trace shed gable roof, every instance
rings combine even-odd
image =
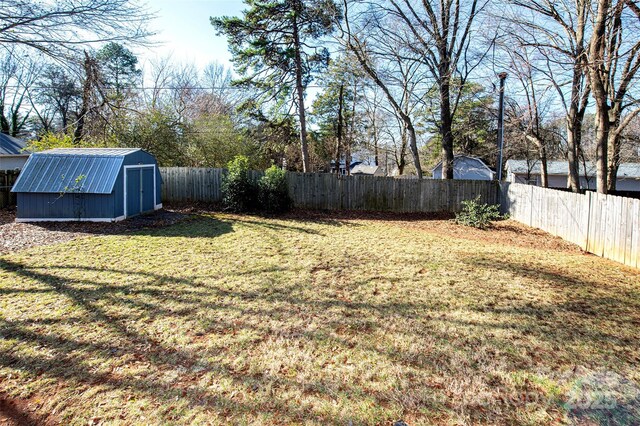
[[[138,151],[138,149],[55,149],[31,155],[11,192],[48,193],[61,193],[74,191],[91,194],[108,194],[112,193],[118,176],[126,155]],[[85,177],[76,184],[76,179],[81,176]]]

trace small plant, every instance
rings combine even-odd
[[[292,206],[292,201],[289,195],[286,172],[274,165],[265,170],[265,175],[261,178],[258,184],[259,188],[259,202],[261,209],[269,213],[281,213],[289,210]]]
[[[461,212],[456,214],[454,221],[458,224],[482,229],[486,229],[492,221],[503,218],[502,217],[499,211],[499,205],[491,205],[480,202],[480,196],[477,196],[475,199],[462,201],[463,208]]]
[[[62,191],[60,192],[58,198],[55,200],[62,198],[67,194],[71,194],[73,198],[73,202],[74,216],[77,220],[81,220],[85,210],[84,205],[84,195],[85,190],[84,183],[87,177],[86,175],[78,175],[74,180],[71,185],[66,185]],[[61,177],[64,182],[65,176],[63,174]]]
[[[249,176],[249,161],[247,157],[241,156],[237,156],[227,164],[228,172],[223,180],[222,185],[223,203],[226,209],[236,212],[246,212],[255,210],[257,202],[258,189],[255,183]]]

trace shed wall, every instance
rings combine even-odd
[[[124,166],[139,165],[152,164],[156,165],[156,200],[157,204],[161,204],[161,193],[162,179],[156,159],[151,155],[143,151],[137,151],[126,156],[124,162]],[[123,172],[122,170],[118,176],[118,180],[116,183],[116,188],[123,190]],[[121,211],[124,212],[124,205],[122,205]],[[125,196],[121,193],[121,197]]]
[[[59,194],[45,193],[17,193],[17,200],[18,207],[17,212],[17,219],[107,219],[115,219],[121,215],[114,214],[115,204],[115,198],[113,194],[76,194],[68,193],[61,197]]]

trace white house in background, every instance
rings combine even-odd
[[[30,153],[25,152],[26,142],[2,133],[0,133],[0,170],[10,170],[21,169],[24,165],[29,157]]]
[[[511,159],[506,162],[506,169],[507,173],[506,180],[509,182],[541,186],[541,181],[540,172],[541,164],[538,160],[515,160]],[[616,191],[627,192],[640,192],[640,163],[622,163],[619,168],[617,176],[616,187]],[[555,188],[565,189],[569,187],[568,171],[568,161],[547,161],[548,187]],[[596,168],[594,162],[586,162],[586,174],[585,168],[581,163],[579,167],[580,183],[581,188],[595,190],[596,188]]]
[[[469,180],[494,180],[495,172],[493,171],[479,158],[467,155],[460,154],[454,156],[454,163],[453,167],[454,171],[454,179]],[[442,162],[439,162],[432,170],[432,175],[433,179],[442,179]]]
[[[368,165],[360,163],[352,167],[351,171],[351,175],[360,175],[381,176],[385,176],[385,172],[383,167],[374,165]]]

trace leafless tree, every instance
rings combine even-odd
[[[442,141],[443,179],[452,179],[454,152],[453,122],[463,89],[469,76],[480,62],[487,50],[480,52],[478,57],[472,58],[473,47],[471,41],[475,32],[479,15],[488,2],[476,0],[462,1],[458,0],[424,1],[419,5],[410,0],[390,0],[386,10],[397,17],[411,35],[408,44],[426,66],[438,89],[440,118],[438,124],[438,128]]]
[[[387,34],[384,29],[391,25],[393,20],[397,25],[398,19],[387,13],[371,9],[354,11],[349,3],[344,0],[344,20],[343,33],[341,39],[348,51],[352,53],[364,71],[383,94],[397,117],[402,123],[403,128],[402,133],[408,142],[418,177],[422,179],[422,171],[417,143],[416,129],[413,116],[409,113],[410,97],[415,95],[409,84],[419,72],[420,64],[417,57],[407,48],[407,40],[408,34]]]
[[[640,9],[632,0],[598,0],[593,27],[593,31],[589,46],[589,73],[595,105],[595,113],[596,133],[595,138],[596,152],[597,187],[599,192],[605,193],[616,189],[616,178],[621,159],[621,148],[624,130],[640,112],[640,98],[634,88],[640,68],[640,38],[630,36],[640,31]]]
[[[542,59],[538,69],[544,70],[548,80],[555,88],[565,112],[567,135],[567,157],[569,165],[569,185],[574,192],[580,192],[579,170],[578,166],[581,153],[581,144],[582,126],[588,103],[590,92],[586,74],[588,37],[591,0],[577,0],[570,2],[558,2],[551,0],[510,0],[517,7],[516,12],[510,19],[517,25],[511,28],[513,34],[518,36],[522,45],[536,47]]]
[[[538,157],[540,168],[541,186],[548,187],[548,164],[547,141],[543,121],[543,102],[550,86],[544,84],[544,79],[538,80],[539,73],[534,64],[535,49],[528,46],[519,45],[517,38],[509,37],[502,47],[508,58],[507,66],[515,80],[519,96],[512,98],[512,110],[511,125],[519,129],[523,136],[537,148]]]
[[[70,57],[92,44],[103,44],[107,42],[123,42],[142,43],[152,34],[147,28],[147,23],[155,16],[136,0],[61,0],[51,1],[29,0],[2,0],[0,4],[0,44],[4,46],[18,45],[30,47],[57,59],[61,56]]]
[[[16,137],[20,135],[33,109],[29,101],[30,97],[29,94],[30,90],[36,81],[38,77],[40,65],[26,56],[21,50],[13,48],[0,59],[0,132]]]

